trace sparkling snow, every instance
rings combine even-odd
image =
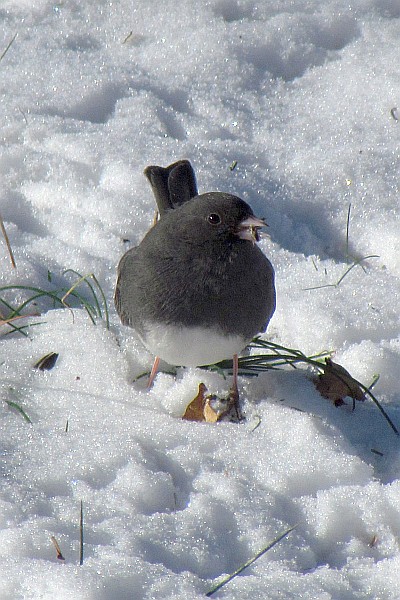
[[[267,335],[270,341],[311,353],[332,349],[336,360],[367,386],[379,375],[374,394],[400,429],[400,230],[399,189],[400,151],[399,0],[230,0],[102,1],[1,0],[0,7],[0,56],[18,34],[0,61],[0,210],[18,266],[13,270],[2,234],[0,238],[1,286],[18,285],[49,289],[72,286],[77,279],[68,269],[97,277],[110,307],[110,329],[101,318],[93,325],[86,311],[45,303],[27,307],[28,338],[1,326],[0,515],[1,600],[141,600],[152,599],[201,600],[215,583],[235,570],[294,524],[296,529],[213,596],[228,599],[398,600],[400,596],[400,441],[371,400],[338,408],[319,395],[305,369],[276,371],[239,380],[246,422],[201,424],[179,419],[202,380],[212,392],[226,395],[230,382],[218,373],[192,368],[159,374],[151,392],[137,376],[150,368],[152,360],[133,331],[121,326],[112,302],[118,260],[129,247],[138,243],[152,223],[155,204],[142,170],[149,164],[166,165],[183,157],[192,160],[201,192],[217,190],[238,194],[270,225],[269,234],[260,244],[275,267],[278,301]],[[41,372],[32,366],[49,351],[60,354],[54,369]],[[8,302],[20,303],[28,295],[17,289],[0,293]],[[79,565],[81,501],[84,514],[84,561]],[[56,539],[66,561],[59,561],[51,537]],[[372,254],[353,269],[335,286],[353,263]],[[28,423],[14,406],[21,407],[32,422]],[[350,204],[349,236],[346,244],[346,223]]]

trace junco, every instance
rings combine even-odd
[[[123,324],[133,327],[150,353],[156,357],[150,380],[150,385],[155,376],[160,358],[174,366],[199,366],[212,364],[228,358],[234,357],[234,394],[237,398],[237,355],[257,333],[264,332],[275,310],[274,271],[272,265],[256,244],[259,238],[258,229],[266,225],[264,221],[255,217],[249,205],[238,197],[227,193],[213,192],[198,195],[194,173],[189,161],[180,161],[165,168],[150,165],[145,171],[156,198],[160,219],[150,230],[139,245],[127,251],[119,263],[115,299],[116,308]]]

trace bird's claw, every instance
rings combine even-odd
[[[237,387],[233,386],[230,390],[228,396],[229,410],[236,421],[239,422],[243,421],[244,417],[240,407],[239,397],[239,393]]]

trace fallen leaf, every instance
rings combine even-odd
[[[206,386],[200,382],[197,396],[193,399],[187,407],[183,416],[182,415],[182,419],[192,421],[205,421],[204,413],[205,399],[205,394],[207,390]]]
[[[182,419],[192,421],[214,423],[218,421],[232,409],[232,403],[230,399],[222,399],[212,394],[205,396],[207,389],[203,383],[200,382],[197,396],[193,399],[187,407],[183,416]]]
[[[218,413],[214,408],[211,403],[212,399],[212,396],[210,396],[206,399],[203,411],[204,419],[205,421],[209,423],[213,423],[217,422],[220,417]]]
[[[326,363],[324,366],[324,372],[314,379],[315,386],[322,396],[334,402],[335,406],[339,406],[344,404],[344,398],[349,397],[354,400],[365,401],[365,395],[358,383],[341,365],[335,363],[330,359],[326,359]]]
[[[210,395],[206,397],[204,409],[204,417],[206,422],[213,423],[221,419],[221,418],[229,413],[233,406],[230,398],[224,399],[219,398],[214,395]]]
[[[58,353],[50,352],[41,358],[34,364],[34,368],[36,368],[43,371],[44,370],[50,370],[54,367],[59,356],[59,354]]]

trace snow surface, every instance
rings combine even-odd
[[[200,1],[2,0],[0,4],[0,54],[18,34],[0,63],[1,106],[0,207],[18,268],[12,269],[2,235],[0,240],[1,284],[69,288],[77,279],[65,269],[96,275],[110,304],[111,329],[100,318],[94,327],[85,310],[37,305],[43,315],[30,318],[29,338],[16,333],[2,337],[1,380],[0,599],[5,600],[201,599],[221,576],[229,574],[294,524],[294,531],[213,596],[232,599],[282,598],[333,599],[400,599],[400,441],[371,401],[338,408],[319,396],[305,370],[272,372],[239,381],[247,420],[243,423],[196,424],[179,419],[201,380],[215,393],[225,394],[230,384],[219,373],[180,368],[176,376],[160,373],[151,392],[133,378],[150,367],[152,361],[133,332],[122,326],[112,306],[117,262],[127,248],[139,242],[153,221],[154,200],[142,170],[149,164],[166,164],[189,157],[196,170],[200,191],[218,190],[238,194],[269,222],[271,239],[260,242],[276,269],[278,305],[267,334],[269,340],[310,353],[334,349],[336,360],[367,385],[380,374],[374,393],[399,428],[400,368],[399,136],[400,88],[399,64],[400,0],[220,0]],[[43,372],[32,367],[48,351],[60,354],[54,369]],[[84,512],[84,562],[79,566],[79,517],[81,500]],[[308,288],[336,283],[356,259],[377,254],[352,269],[338,287]],[[27,296],[16,290],[0,295],[14,302]],[[58,560],[50,536],[56,537],[66,561]],[[32,421],[30,425],[7,401],[20,405]],[[351,203],[349,243],[346,249],[346,218]]]

